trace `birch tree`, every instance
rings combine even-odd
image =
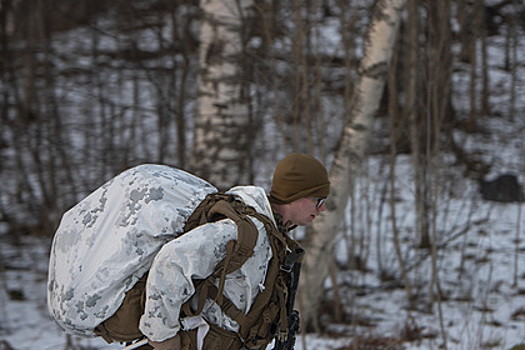
[[[307,250],[304,269],[304,276],[301,281],[300,290],[300,303],[302,310],[303,324],[319,329],[316,319],[316,314],[322,296],[325,277],[328,275],[334,239],[344,218],[345,209],[351,194],[354,175],[361,164],[366,155],[369,137],[372,131],[373,121],[381,99],[399,27],[402,12],[405,6],[405,0],[378,0],[373,10],[372,18],[365,41],[364,53],[359,68],[359,75],[350,104],[348,121],[342,131],[341,141],[336,152],[330,171],[331,193],[327,203],[327,211],[315,221],[305,243]]]
[[[226,188],[234,184],[247,184],[250,180],[250,144],[249,139],[250,119],[249,96],[247,84],[243,83],[245,36],[246,32],[243,27],[245,17],[252,11],[253,0],[230,1],[226,0],[201,0],[203,15],[201,23],[201,40],[199,58],[198,91],[192,155],[190,166],[195,173],[213,183],[220,188]]]

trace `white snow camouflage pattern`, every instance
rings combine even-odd
[[[48,307],[53,317],[62,328],[76,334],[91,335],[94,328],[114,313],[120,305],[126,292],[137,282],[150,267],[155,255],[163,245],[181,233],[186,220],[206,195],[218,191],[212,185],[184,171],[163,165],[141,165],[125,171],[107,182],[64,214],[55,235],[51,249],[48,282]]]
[[[145,311],[140,322],[140,331],[153,341],[162,341],[175,336],[181,327],[179,320],[180,306],[189,299],[195,291],[191,278],[205,278],[214,272],[216,265],[226,256],[226,243],[237,238],[237,227],[232,220],[226,219],[218,222],[206,224],[198,227],[186,234],[164,245],[156,257],[148,277],[146,288],[147,296]],[[253,254],[240,269],[226,276],[223,294],[246,314],[263,286],[269,261],[272,256],[271,246],[263,223],[251,217],[259,232]],[[226,192],[238,196],[244,203],[253,207],[260,213],[272,219],[275,225],[269,201],[263,189],[255,186],[238,186]],[[231,331],[238,331],[238,325],[226,315],[222,311],[213,301],[207,299],[202,314],[204,319],[208,322]],[[191,299],[191,305],[196,307],[198,297]]]
[[[175,336],[181,327],[179,317],[180,306],[194,294],[193,278],[204,278],[213,273],[215,267],[225,256],[227,242],[237,238],[237,226],[229,219],[203,225],[174,240],[182,231],[185,221],[206,195],[217,191],[213,186],[194,176],[177,169],[155,165],[145,165],[128,170],[103,186],[65,214],[54,240],[51,255],[49,278],[48,303],[50,311],[62,328],[77,334],[92,335],[92,330],[116,311],[121,303],[125,292],[131,288],[146,271],[150,270],[146,287],[147,298],[145,312],[140,322],[140,329],[150,340],[161,341]],[[253,254],[241,268],[226,277],[224,293],[239,309],[248,312],[264,281],[266,269],[272,254],[268,238],[262,223],[252,218],[260,233]],[[264,190],[254,186],[240,186],[227,191],[273,220],[271,208]],[[215,303],[208,300],[202,314],[206,321],[232,331],[238,330],[238,325],[226,316]]]

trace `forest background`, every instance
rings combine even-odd
[[[305,333],[350,335],[352,348],[390,348],[427,338],[442,347],[482,345],[505,348],[525,339],[476,336],[466,345],[449,334],[442,313],[442,301],[462,299],[485,315],[491,308],[474,304],[476,295],[488,296],[488,285],[448,285],[440,280],[440,272],[447,272],[445,251],[458,242],[457,284],[479,267],[466,268],[470,259],[482,264],[486,256],[470,256],[467,247],[479,247],[480,238],[466,233],[486,234],[484,226],[495,207],[483,208],[477,186],[482,180],[507,172],[523,175],[524,82],[523,35],[525,28],[525,5],[517,0],[371,1],[360,0],[256,1],[128,1],[2,0],[0,4],[1,87],[0,150],[0,207],[2,298],[2,332],[11,333],[9,301],[22,301],[33,298],[11,279],[13,272],[40,267],[31,253],[29,268],[26,259],[35,242],[42,245],[43,257],[62,214],[94,189],[123,170],[141,163],[161,163],[187,169],[223,188],[236,184],[256,184],[268,189],[274,164],[290,151],[310,152],[326,163],[337,186],[328,204],[329,230],[321,224],[299,234],[312,254],[302,278],[309,287],[301,300]],[[405,310],[396,335],[371,333],[370,326],[376,323],[358,308],[360,294],[373,295],[370,289],[403,293],[393,310]],[[521,215],[516,216],[509,247],[502,251],[515,257],[508,279],[509,293],[523,296],[525,275],[519,264],[524,247],[520,235]],[[435,316],[436,328],[422,327],[411,310]],[[510,313],[519,324],[525,316],[525,307],[516,306]],[[506,141],[513,152],[494,146],[494,139]],[[467,219],[444,224],[450,212]],[[368,92],[362,83],[365,76],[377,82]],[[516,208],[504,203],[500,217]],[[75,347],[77,340],[68,337],[65,346]],[[380,40],[383,50],[373,51]],[[374,26],[385,19],[385,28]],[[319,288],[307,283],[317,279]]]

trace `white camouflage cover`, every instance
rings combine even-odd
[[[187,219],[201,201],[209,194],[218,191],[215,187],[201,179],[181,170],[162,165],[141,165],[125,171],[103,185],[64,214],[53,241],[50,257],[48,284],[48,307],[51,314],[62,328],[75,334],[90,335],[95,327],[114,313],[120,305],[126,293],[149,269],[156,254],[163,245],[180,234]]]
[[[198,337],[201,341],[208,329],[209,323],[231,331],[238,331],[238,324],[223,313],[219,306],[211,300],[206,300],[202,315],[179,320],[180,307],[194,295],[195,289],[192,278],[203,279],[213,273],[217,264],[224,259],[226,252],[226,244],[237,237],[237,227],[232,220],[226,219],[216,222],[202,225],[163,246],[155,258],[147,279],[145,312],[140,321],[140,331],[153,341],[161,341],[174,337],[180,329],[198,329]],[[246,314],[263,287],[269,262],[272,256],[272,252],[268,235],[265,230],[263,223],[251,217],[258,230],[258,236],[253,255],[238,269],[225,277],[224,295]],[[260,213],[274,221],[271,207],[264,190],[255,186],[239,186],[227,191],[239,198],[246,204],[253,207]],[[197,297],[193,297],[190,302],[193,307],[197,306]]]

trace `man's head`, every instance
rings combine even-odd
[[[330,194],[330,184],[327,171],[323,164],[313,157],[307,154],[296,153],[292,153],[280,161],[275,168],[270,194],[270,199],[272,203],[276,204],[276,207],[285,220],[297,225],[310,225],[313,220],[319,212],[325,210],[324,199]]]

